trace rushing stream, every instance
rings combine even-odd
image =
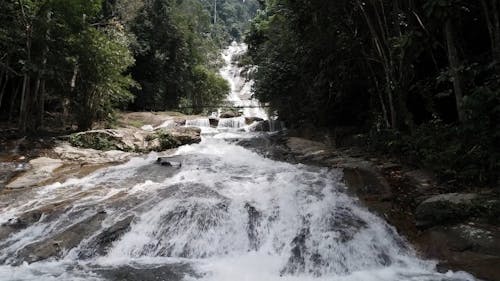
[[[17,230],[8,235],[0,234],[0,280],[87,280],[138,280],[267,281],[351,280],[368,281],[406,281],[475,280],[466,273],[438,273],[433,262],[419,260],[402,238],[385,221],[371,213],[346,191],[341,172],[337,170],[285,163],[268,159],[227,139],[228,134],[242,138],[263,137],[254,133],[242,132],[242,123],[234,122],[213,130],[200,144],[181,147],[171,157],[183,166],[164,167],[156,164],[157,153],[135,158],[125,164],[100,170],[86,177],[30,190],[12,199],[7,194],[0,195],[0,224]],[[202,119],[191,123],[206,128],[209,124]],[[233,46],[231,54],[242,49]]]

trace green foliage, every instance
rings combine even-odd
[[[401,157],[404,161],[415,164],[420,167],[433,171],[444,181],[457,182],[456,187],[458,191],[463,185],[472,184],[487,185],[498,181],[498,169],[500,168],[499,151],[488,134],[493,132],[489,129],[475,127],[471,130],[455,125],[444,124],[441,120],[435,120],[416,128],[412,134],[403,134],[392,131],[380,131],[373,134],[371,138],[371,144],[376,150]]]
[[[257,0],[197,0],[209,13],[212,24],[211,31],[210,31],[212,39],[221,47],[232,41],[241,41],[245,32],[247,31],[250,26],[250,22],[255,16],[259,8],[259,4]],[[214,19],[214,15],[215,10],[217,11],[217,18]],[[213,4],[217,4],[217,8],[216,10]],[[215,20],[215,24],[212,23]]]
[[[430,0],[422,1],[378,1],[262,0],[262,8],[252,23],[251,28],[245,39],[249,46],[249,56],[245,60],[255,80],[254,89],[261,102],[268,103],[291,128],[313,125],[330,129],[341,127],[355,127],[357,131],[374,131],[372,143],[377,149],[403,157],[411,163],[435,171],[444,179],[483,185],[497,184],[499,167],[499,115],[500,101],[498,97],[500,69],[495,62],[500,54],[500,42],[495,21],[499,16],[498,11],[489,8],[497,1]],[[465,118],[457,118],[464,113]]]
[[[126,46],[121,45],[117,41],[113,40],[107,35],[95,30],[91,29],[81,33],[79,37],[75,41],[72,50],[76,50],[76,56],[81,59],[78,60],[78,69],[80,74],[77,81],[76,96],[73,101],[74,110],[77,112],[77,120],[80,128],[85,129],[90,128],[93,120],[106,118],[109,113],[116,107],[130,101],[133,97],[129,90],[134,83],[130,76],[124,76],[123,74],[129,66],[133,64],[133,59]]]
[[[29,0],[13,1],[0,1],[0,98],[1,118],[11,121],[18,119],[19,129],[23,132],[27,129],[35,131],[42,126],[45,111],[59,112],[62,117],[61,125],[68,126],[76,122],[81,130],[90,128],[95,120],[112,119],[115,108],[125,108],[135,96],[135,102],[129,109],[144,110],[178,109],[181,101],[199,113],[203,104],[218,105],[230,89],[217,72],[221,66],[220,49],[231,40],[238,40],[257,9],[257,1],[221,0],[150,0],[146,1],[126,0],[77,0],[73,1],[53,0]],[[217,4],[217,21],[215,22],[213,3]]]
[[[0,79],[0,89],[4,88],[6,95],[3,100],[9,100],[10,107],[0,101],[0,105],[9,111],[9,119],[18,114],[20,130],[37,130],[42,124],[46,102],[59,103],[51,108],[64,112],[63,122],[70,122],[76,120],[80,129],[89,129],[94,121],[111,117],[115,108],[132,99],[129,88],[135,85],[133,80],[125,73],[134,62],[121,24],[108,19],[103,19],[102,9],[103,0],[80,0],[70,1],[56,0],[24,1],[2,1],[0,5],[0,21],[2,21],[0,36],[4,36],[1,57],[0,72],[2,77],[5,71],[11,72],[7,79]],[[8,20],[12,21],[10,25],[3,24]]]
[[[180,105],[195,107],[212,102],[217,105],[228,92],[228,88],[218,73],[218,62],[219,50],[210,34],[211,30],[211,19],[209,11],[198,1],[192,0],[179,1],[165,0],[155,0],[146,3],[133,23],[131,29],[137,39],[134,48],[136,63],[132,70],[132,77],[141,84],[142,91],[136,91],[136,98],[135,108],[142,109],[158,110],[175,109]],[[199,107],[195,111],[199,111]]]
[[[183,104],[186,106],[193,109],[191,113],[198,114],[202,113],[204,109],[202,105],[216,106],[222,103],[230,90],[230,87],[227,81],[220,76],[203,66],[199,65],[193,69],[194,85],[193,95]]]

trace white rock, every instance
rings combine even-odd
[[[58,159],[54,159],[45,157],[41,157],[32,160],[29,162],[32,168],[8,184],[6,187],[11,189],[15,189],[31,187],[37,186],[48,180],[52,177],[54,171],[59,168],[63,165],[63,161]]]
[[[154,131],[154,127],[151,125],[145,125],[141,127],[141,130],[148,131],[148,132],[153,131]]]

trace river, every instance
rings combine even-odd
[[[434,262],[419,259],[408,244],[382,219],[368,211],[358,200],[347,193],[340,170],[274,161],[239,145],[235,139],[265,137],[261,134],[253,133],[235,119],[231,124],[209,129],[206,120],[198,120],[192,124],[202,126],[206,134],[200,144],[180,147],[170,158],[183,166],[164,167],[156,164],[157,153],[135,158],[124,164],[99,170],[88,176],[30,190],[10,202],[0,204],[0,224],[18,227],[18,231],[0,239],[0,280],[66,280],[71,281],[88,280],[249,281],[429,281],[476,280],[464,272],[437,273]],[[255,104],[245,85],[235,66],[228,65],[224,74],[231,82],[233,90],[229,99],[240,104]],[[245,49],[240,45],[233,45],[225,52],[226,60]],[[264,111],[244,112],[262,117]],[[33,223],[22,224],[27,220]]]

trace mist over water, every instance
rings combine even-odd
[[[35,211],[44,210],[44,214],[30,224],[0,240],[0,280],[118,280],[287,281],[430,281],[475,280],[466,273],[438,273],[433,262],[421,260],[391,226],[362,206],[357,199],[347,194],[340,170],[297,165],[271,160],[227,140],[231,138],[250,138],[263,136],[240,130],[241,121],[234,120],[211,131],[200,144],[180,147],[172,158],[182,163],[181,167],[165,167],[155,164],[158,154],[154,153],[133,159],[124,164],[100,170],[86,177],[26,191],[25,195],[0,206],[0,224],[13,225],[17,219]],[[38,261],[34,255],[42,255],[45,243],[52,246],[62,238],[73,241],[71,249],[62,249],[56,257]],[[191,126],[208,127],[205,119],[189,121]],[[112,236],[111,229],[121,229],[121,235]],[[242,45],[233,45],[229,48],[237,50],[243,49]],[[128,227],[115,227],[128,221]],[[0,202],[7,199],[7,195],[1,195]],[[75,239],[83,234],[83,239]]]

